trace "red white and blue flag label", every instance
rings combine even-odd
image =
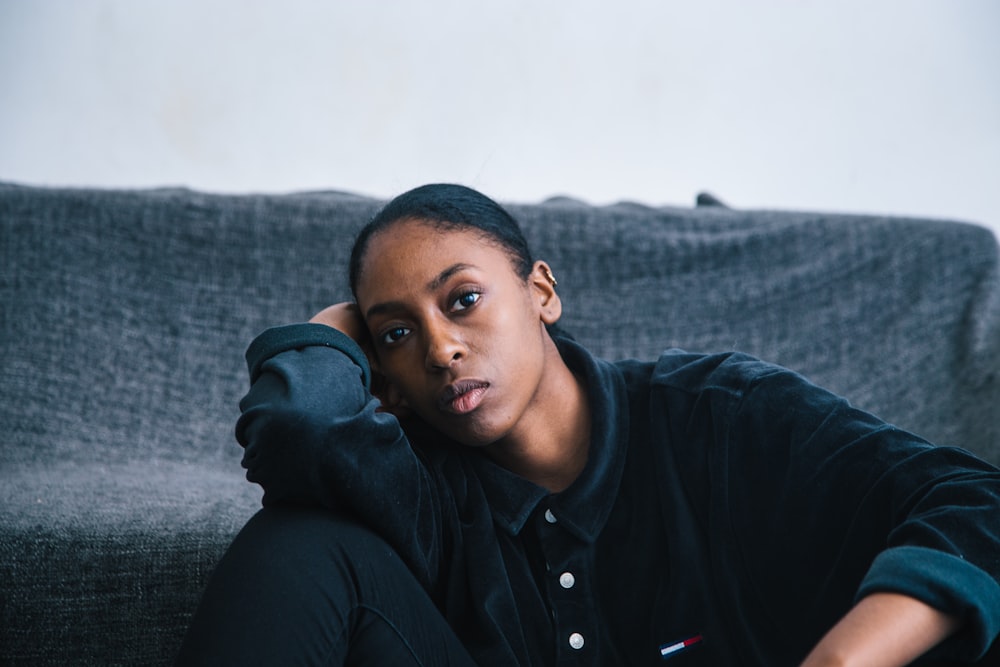
[[[690,638],[676,642],[662,645],[660,648],[661,657],[665,659],[673,657],[682,652],[703,642],[703,636],[699,634]]]

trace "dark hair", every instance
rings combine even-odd
[[[355,297],[363,259],[371,238],[399,221],[416,220],[445,229],[470,229],[479,233],[486,241],[496,245],[508,253],[515,271],[522,279],[528,279],[534,264],[527,242],[516,220],[495,201],[473,189],[456,184],[430,184],[415,188],[398,196],[385,205],[359,233],[355,240],[349,263],[349,281],[351,290]]]

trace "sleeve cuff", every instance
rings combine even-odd
[[[276,327],[265,330],[252,341],[246,352],[246,358],[251,382],[255,382],[261,371],[261,367],[265,361],[285,351],[313,346],[322,346],[334,348],[344,353],[361,369],[364,386],[370,390],[371,382],[371,372],[367,358],[357,342],[337,329],[319,323],[302,323]]]
[[[915,598],[943,612],[960,618],[963,623],[962,629],[938,648],[951,656],[974,660],[983,655],[1000,632],[1000,585],[987,573],[959,556],[923,547],[903,546],[889,549],[878,555],[862,582],[857,595],[857,600],[877,592],[895,592]]]

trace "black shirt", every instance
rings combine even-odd
[[[237,429],[249,478],[265,487],[265,503],[307,501],[356,513],[399,551],[478,662],[484,665],[620,664],[721,665],[795,665],[860,597],[880,590],[907,594],[966,621],[963,630],[936,650],[936,655],[971,660],[985,652],[1000,628],[1000,471],[961,450],[934,446],[857,409],[792,372],[739,354],[699,355],[670,350],[656,362],[603,362],[571,341],[557,340],[566,364],[586,380],[591,410],[591,443],[586,468],[568,489],[555,495],[415,422],[403,425],[383,412],[367,389],[369,370],[362,351],[347,337],[322,325],[294,325],[266,331],[247,350],[252,382]]]

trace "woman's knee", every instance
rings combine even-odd
[[[381,537],[349,515],[316,508],[292,507],[269,507],[261,510],[252,518],[233,542],[227,557],[239,561],[238,569],[249,577],[273,579],[283,591],[295,591],[301,599],[318,595],[328,598],[347,596],[338,602],[354,606],[369,583],[366,578],[383,576],[390,570],[407,577],[411,576],[395,552]]]
[[[332,654],[344,649],[353,630],[359,606],[380,598],[385,576],[405,581],[409,574],[388,543],[350,517],[319,509],[295,507],[270,507],[260,510],[238,534],[214,571],[188,634],[186,648],[203,656],[227,656],[227,661],[238,656],[254,657],[253,664],[281,664],[282,656],[300,655],[303,664],[328,664]]]

